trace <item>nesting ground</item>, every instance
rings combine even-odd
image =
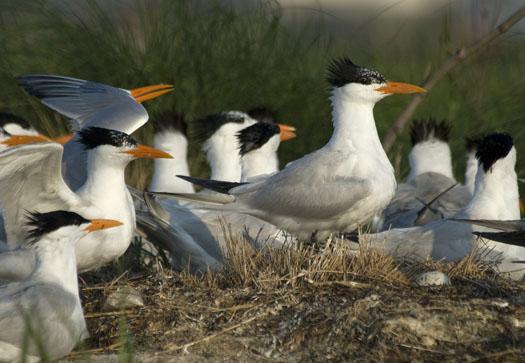
[[[320,247],[310,246],[297,249],[256,251],[245,244],[234,242],[228,252],[224,271],[197,278],[165,268],[158,260],[145,267],[143,263],[121,264],[96,273],[82,276],[81,295],[91,336],[85,345],[67,358],[73,360],[89,357],[95,361],[117,360],[132,355],[139,361],[272,361],[377,361],[381,360],[428,361],[522,361],[525,354],[525,283],[509,281],[497,275],[491,268],[471,256],[456,264],[433,264],[397,263],[375,251],[363,250],[356,254],[336,245]],[[116,312],[101,312],[106,296],[124,286],[130,286],[141,291],[145,306]],[[412,281],[421,271],[438,269],[450,275],[453,285],[441,287],[414,287]]]

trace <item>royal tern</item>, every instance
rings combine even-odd
[[[187,161],[188,141],[187,125],[185,121],[182,113],[165,112],[153,118],[149,121],[155,127],[154,140],[154,147],[159,149],[164,150],[172,155],[174,159],[158,159],[154,160],[152,180],[148,188],[149,191],[161,192],[184,193],[193,193],[194,189],[192,184],[181,180],[175,177],[175,175],[190,175]]]
[[[194,140],[202,145],[202,149],[205,153],[211,169],[211,178],[224,181],[239,182],[241,177],[241,164],[240,157],[238,152],[239,144],[235,134],[241,130],[257,122],[245,113],[237,111],[230,111],[208,115],[197,120],[192,123],[192,135]]]
[[[79,296],[75,252],[75,244],[91,232],[118,226],[123,223],[113,220],[94,219],[89,220],[75,213],[67,211],[53,211],[46,213],[30,213],[27,228],[28,233],[25,247],[35,258],[34,268],[26,279],[1,286],[0,291],[0,328],[0,361],[24,361],[28,358],[33,361],[42,360],[55,360],[66,355],[81,341],[89,336]]]
[[[438,122],[430,117],[428,120],[414,120],[411,125],[411,136],[412,148],[408,156],[409,166],[409,174],[405,183],[400,184],[392,201],[382,213],[383,220],[381,230],[387,230],[391,228],[403,228],[426,224],[434,220],[453,216],[471,200],[471,194],[467,188],[457,183],[453,174],[451,152],[448,144],[450,131],[450,126],[445,120]]]
[[[228,237],[248,236],[254,243],[276,243],[280,244],[290,239],[275,227],[263,221],[247,215],[235,213],[218,213],[214,211],[204,211],[194,210],[191,204],[181,206],[175,203],[160,203],[147,194],[145,197],[150,213],[145,215],[141,212],[137,215],[138,224],[147,239],[161,242],[163,248],[170,252],[173,266],[179,269],[189,267],[192,272],[202,272],[209,268],[218,269],[222,260],[221,250],[225,250]],[[295,135],[290,126],[258,122],[237,133],[237,138],[240,146],[238,152],[241,156],[241,166],[243,179],[249,180],[260,175],[274,172],[273,166],[267,160],[275,160],[280,142],[292,139]]]
[[[475,243],[475,237],[473,231],[487,231],[482,227],[478,227],[456,221],[454,219],[469,219],[514,220],[519,219],[518,193],[517,176],[515,171],[516,153],[511,136],[503,133],[495,133],[487,136],[479,143],[476,155],[479,161],[479,166],[476,178],[476,184],[474,196],[467,206],[455,215],[453,219],[448,219],[433,222],[423,226],[401,229],[393,229],[381,233],[364,235],[359,236],[359,240],[372,247],[381,249],[396,256],[406,256],[420,258],[444,259],[448,261],[460,259],[470,252]],[[496,260],[500,258],[525,258],[525,248],[489,241],[487,246],[491,248],[490,258]]]
[[[7,112],[0,112],[0,150],[1,150],[19,143],[33,143],[54,141],[63,144],[69,141],[71,135],[66,135],[52,139],[40,134],[28,121],[21,117]]]
[[[94,126],[119,131],[130,135],[148,121],[148,113],[141,103],[150,100],[173,90],[172,85],[156,85],[127,90],[96,82],[67,77],[52,75],[33,74],[18,77],[18,81],[27,93],[40,99],[43,104],[69,118],[73,129],[78,130]],[[86,155],[77,135],[65,145],[63,172],[67,183],[74,191],[85,184],[86,178]]]
[[[76,246],[78,268],[81,272],[99,267],[117,258],[124,253],[131,241],[135,227],[135,212],[130,194],[125,183],[124,172],[127,164],[137,158],[171,157],[167,153],[142,145],[137,144],[133,138],[123,132],[96,127],[89,127],[81,130],[76,138],[86,148],[88,175],[85,184],[74,193],[62,179],[61,166],[63,147],[56,143],[45,143],[16,146],[0,153],[0,205],[2,209],[7,235],[7,242],[10,247],[14,247],[23,240],[25,234],[24,225],[24,214],[26,210],[42,212],[59,209],[73,211],[90,218],[95,216],[120,220],[125,224],[122,228],[102,232],[95,235],[89,235],[79,241]]]
[[[302,238],[323,239],[334,232],[354,230],[359,224],[367,222],[390,202],[394,194],[396,185],[393,168],[380,142],[373,114],[374,104],[390,94],[405,94],[425,91],[420,87],[404,83],[388,82],[381,73],[353,64],[349,58],[341,58],[330,63],[328,80],[332,87],[332,97],[334,133],[326,146],[289,164],[281,171],[261,180],[228,189],[227,204],[222,197],[200,195],[195,198],[207,203],[202,208],[244,213],[262,219]],[[220,189],[221,182],[208,182]]]
[[[240,144],[239,151],[241,158],[241,182],[245,182],[255,177],[262,175],[269,175],[278,171],[279,167],[277,152],[281,141],[286,141],[296,137],[295,128],[287,125],[264,122],[259,122],[241,130],[237,135]]]

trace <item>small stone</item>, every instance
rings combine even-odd
[[[438,286],[451,285],[450,278],[445,273],[438,271],[432,271],[426,272],[421,274],[416,278],[415,283],[416,286]]]
[[[525,328],[525,320],[519,319],[516,317],[511,317],[510,320],[512,325],[516,328],[522,329]]]
[[[144,303],[140,293],[136,289],[129,287],[120,287],[114,292],[109,295],[106,300],[102,309],[104,311],[108,311],[123,310],[135,307],[139,307],[144,306]]]

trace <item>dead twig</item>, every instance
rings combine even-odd
[[[458,49],[432,74],[427,77],[422,83],[422,87],[429,91],[446,75],[459,64],[470,56],[486,47],[493,41],[508,31],[508,30],[525,16],[525,5],[519,9],[487,35],[468,47],[462,47]],[[424,100],[424,94],[416,94],[398,117],[383,139],[383,148],[388,152],[398,136],[419,105]]]

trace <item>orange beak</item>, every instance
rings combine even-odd
[[[136,148],[125,152],[135,157],[136,158],[165,158],[170,159],[174,158],[170,154],[160,150],[147,146],[140,144],[136,146]]]
[[[53,140],[45,136],[41,135],[12,135],[7,139],[2,141],[1,143],[9,147],[17,146],[19,145],[39,143],[46,142],[53,142]]]
[[[286,141],[292,139],[296,137],[295,133],[296,129],[295,127],[283,124],[278,124],[280,131],[280,140],[282,141]]]
[[[124,224],[121,222],[116,220],[106,219],[93,219],[92,221],[91,219],[91,224],[86,227],[85,230],[89,233],[99,230],[111,228],[119,226]]]
[[[175,88],[171,85],[158,84],[160,85],[155,85],[137,88],[130,91],[133,98],[139,103],[147,101],[172,91]]]
[[[427,92],[424,88],[414,85],[406,83],[388,81],[386,85],[375,89],[377,91],[381,92],[385,94],[402,94],[421,93],[425,93]]]
[[[53,141],[61,144],[64,145],[70,141],[74,136],[74,134],[66,134],[68,135],[59,136],[61,137],[52,138]]]

